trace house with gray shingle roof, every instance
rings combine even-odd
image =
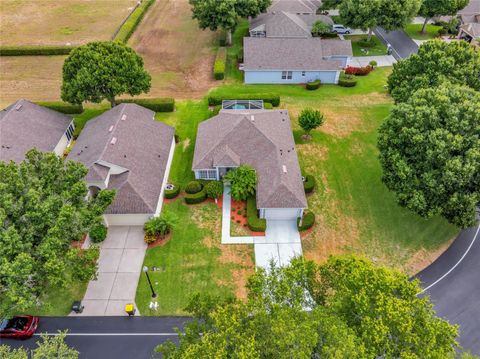
[[[257,171],[257,206],[261,218],[272,219],[294,219],[302,216],[303,212],[307,205],[303,184],[292,132],[288,110],[227,110],[223,109],[216,116],[199,124],[192,167],[196,179],[219,180],[230,170],[244,164],[252,166]]]
[[[458,12],[458,16],[460,20],[461,24],[459,28],[459,32],[458,37],[467,40],[468,42],[480,44],[480,0],[471,0],[467,6],[463,9]]]
[[[143,225],[150,217],[159,215],[162,207],[164,189],[167,181],[175,147],[174,129],[154,119],[155,112],[134,104],[121,104],[89,121],[86,125],[67,158],[81,162],[89,169],[86,179],[90,194],[95,195],[100,189],[116,189],[116,197],[105,213],[104,217],[107,225]]]
[[[347,64],[352,55],[351,40],[322,39],[314,37],[310,38],[265,38],[245,37],[244,42],[244,62],[243,67],[245,84],[263,84],[268,83],[272,84],[303,83],[319,80],[323,83],[338,83],[339,74]]]
[[[20,162],[25,159],[25,155],[30,149],[35,148],[40,151],[45,152],[53,152],[62,157],[65,150],[70,144],[73,137],[74,126],[72,118],[66,115],[23,99],[9,106],[0,112],[0,160]]]

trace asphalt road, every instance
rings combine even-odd
[[[424,292],[420,295],[429,295],[438,315],[460,326],[459,341],[461,346],[475,354],[480,355],[480,224],[479,226],[462,231],[452,245],[433,263],[416,276],[421,281]]]
[[[378,27],[373,31],[379,39],[386,45],[389,43],[393,49],[392,55],[398,60],[403,59],[409,57],[413,53],[418,53],[418,45],[402,30],[398,30],[387,32],[382,28]]]
[[[22,346],[35,349],[40,333],[56,334],[59,330],[68,330],[66,343],[80,351],[80,358],[91,359],[147,359],[152,358],[155,346],[169,339],[174,341],[178,339],[174,328],[183,328],[183,323],[189,319],[188,317],[41,317],[36,336],[24,341],[4,339],[1,340],[1,344],[7,344],[13,347],[18,347]]]

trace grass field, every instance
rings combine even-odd
[[[0,45],[57,45],[69,43],[74,44],[81,44],[96,40],[109,40],[117,28],[128,15],[137,0],[63,0],[59,1],[51,0],[1,0],[0,5],[1,18],[0,27]]]
[[[408,24],[404,29],[407,34],[413,39],[418,40],[428,40],[433,39],[437,36],[438,32],[441,28],[441,26],[431,25],[433,24],[427,24],[425,31],[425,33],[422,33],[421,31],[423,24]]]
[[[352,41],[352,46],[353,56],[369,56],[386,55],[387,51],[385,46],[376,36],[372,36],[371,41],[373,42],[373,46],[369,47],[361,46],[360,41],[366,39],[366,35],[348,35],[344,37]]]

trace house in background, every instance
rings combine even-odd
[[[266,12],[269,14],[273,13],[274,14],[282,11],[291,13],[296,14],[316,14],[317,10],[322,4],[320,0],[273,0],[271,5]]]
[[[473,44],[477,43],[476,44],[480,46],[480,0],[471,0],[465,8],[458,12],[458,16],[460,20],[461,25],[460,25],[458,37],[464,39]]]
[[[291,127],[289,115],[287,110],[228,110],[222,109],[218,115],[201,123],[198,129],[192,168],[195,173],[195,178],[207,180],[219,180],[230,170],[244,164],[250,165],[257,171],[257,185],[256,196],[257,206],[260,218],[281,220],[288,219],[295,219],[302,216],[307,203]]]
[[[291,84],[304,83],[319,80],[323,83],[336,84],[343,68],[347,66],[352,54],[351,40],[341,40],[313,38],[264,38],[246,37],[244,41],[244,62],[243,67],[245,84]]]
[[[70,144],[73,137],[74,127],[72,118],[66,115],[23,99],[21,99],[0,112],[0,160],[20,162],[25,159],[25,155],[30,149],[35,148],[43,152],[53,152],[59,156],[63,156],[64,151]]]
[[[150,217],[159,215],[162,207],[164,189],[167,181],[175,147],[174,129],[154,119],[155,112],[134,104],[121,104],[93,119],[88,122],[82,132],[68,156],[68,159],[78,161],[86,165],[89,170],[86,179],[90,193],[93,197],[101,189],[116,189],[116,197],[105,213],[104,218],[107,225],[143,225]]]

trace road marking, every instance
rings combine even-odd
[[[176,333],[72,333],[68,332],[67,331],[66,336],[178,336],[178,334]],[[48,333],[35,333],[34,336],[39,336],[43,335],[52,336],[57,336],[63,333],[61,333],[55,332],[57,333],[50,333],[46,332]]]
[[[416,294],[419,295],[423,293],[438,283],[442,280],[456,268],[463,260],[469,252],[477,238],[480,231],[480,223],[477,228],[476,232],[470,244],[465,252],[456,264],[442,276],[434,282],[428,286],[418,293]]]

